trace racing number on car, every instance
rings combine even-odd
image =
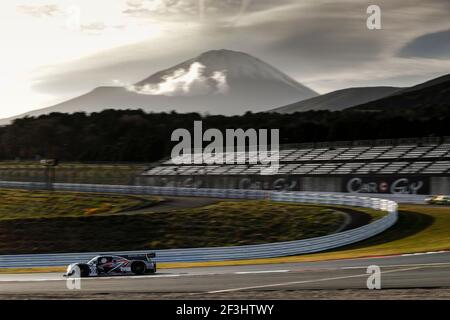
[[[73,270],[74,270],[73,274],[66,280],[66,285],[67,289],[72,290],[81,290],[81,271],[79,267],[78,266],[74,266]]]

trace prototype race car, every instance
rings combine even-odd
[[[110,275],[121,275],[128,274],[135,275],[152,274],[156,272],[157,268],[157,263],[151,259],[156,257],[155,253],[150,253],[148,254],[113,256],[107,255],[97,256],[86,263],[75,263],[68,266],[67,271],[64,276],[69,277],[73,276],[88,277]]]
[[[444,205],[450,205],[450,196],[440,195],[436,196],[433,196],[425,199],[425,201],[427,204]]]

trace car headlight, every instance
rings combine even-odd
[[[74,264],[71,264],[67,267],[66,274],[64,275],[69,276],[70,276],[74,274],[75,272]]]

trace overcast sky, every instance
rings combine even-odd
[[[0,118],[52,105],[91,90],[97,86],[136,82],[156,72],[193,57],[207,50],[224,48],[246,52],[264,60],[302,83],[321,93],[352,86],[374,86],[381,85],[408,86],[450,72],[450,0],[342,0],[338,1],[316,0],[60,0],[9,0],[0,2]],[[372,4],[380,5],[382,12],[382,30],[368,30],[366,26],[367,7]]]

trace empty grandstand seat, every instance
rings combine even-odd
[[[287,150],[281,150],[280,153],[280,162],[292,161],[293,160],[288,160],[292,158],[293,157],[290,157],[292,154],[296,152],[296,150],[294,149],[291,149]]]
[[[405,153],[402,157],[403,158],[419,158],[426,154],[435,147],[433,146],[418,146],[420,147],[416,147]]]
[[[309,152],[303,155],[296,160],[298,161],[309,161],[313,160],[325,152],[329,150],[328,148],[321,148],[319,149],[313,149]]]
[[[381,175],[398,174],[450,174],[450,142],[439,144],[436,140],[414,143],[406,143],[404,139],[402,145],[391,145],[369,146],[370,142],[364,142],[365,145],[345,146],[341,143],[335,147],[331,147],[327,144],[321,144],[320,147],[312,148],[310,144],[304,145],[299,149],[291,147],[278,152],[280,164],[277,174],[287,175],[362,175],[377,174]],[[171,159],[145,171],[142,175],[146,176],[230,175],[256,175],[269,165],[261,163],[261,154],[244,152],[224,152],[212,156],[223,159],[223,164],[210,164],[212,159],[199,153],[183,155],[175,159],[177,163],[181,161],[182,165],[175,165]],[[194,163],[202,159],[209,163]],[[386,140],[380,143],[386,144]]]
[[[379,156],[378,159],[395,159],[401,157],[405,154],[412,149],[416,147],[416,145],[400,145],[402,146],[397,146],[392,148]]]
[[[350,174],[364,165],[365,163],[360,162],[356,162],[354,163],[348,163],[344,164],[340,167],[335,170],[334,170],[333,174]]]
[[[296,175],[307,174],[317,167],[321,165],[316,163],[314,164],[303,164],[298,167],[292,171],[292,174]]]
[[[437,161],[433,163],[429,166],[430,167],[425,168],[422,173],[427,174],[442,174],[449,173],[450,171],[450,161]]]
[[[300,164],[287,164],[280,167],[279,172],[281,174],[291,174],[296,168],[300,166]]]
[[[391,174],[398,173],[400,170],[409,165],[409,162],[391,162],[386,166],[382,168],[378,171],[378,174]]]
[[[322,164],[311,171],[310,174],[318,175],[323,174],[328,174],[337,169],[343,163],[324,163],[326,164]]]
[[[297,150],[292,153],[291,153],[285,157],[283,161],[297,161],[304,155],[310,152],[313,149],[301,149]]]
[[[436,147],[423,156],[425,158],[442,158],[440,157],[450,158],[450,144],[446,143],[447,144],[442,144]]]
[[[336,148],[338,149],[334,149],[328,150],[325,152],[316,157],[315,160],[325,160],[325,161],[334,159],[339,155],[344,152],[348,150],[348,148]]]
[[[337,156],[335,159],[338,160],[350,160],[355,158],[363,153],[369,149],[369,147],[353,147],[355,148],[350,148]]]
[[[389,162],[376,162],[372,163],[368,163],[357,169],[355,173],[358,174],[369,174],[376,173],[382,168],[389,164]]]
[[[400,170],[399,173],[404,174],[414,174],[418,173],[424,169],[425,168],[429,166],[432,162],[428,161],[418,161],[410,163],[408,166],[407,166]]]
[[[377,157],[391,149],[392,149],[392,146],[378,146],[376,147],[372,147],[355,158],[355,159],[360,160],[373,160],[377,158]]]

